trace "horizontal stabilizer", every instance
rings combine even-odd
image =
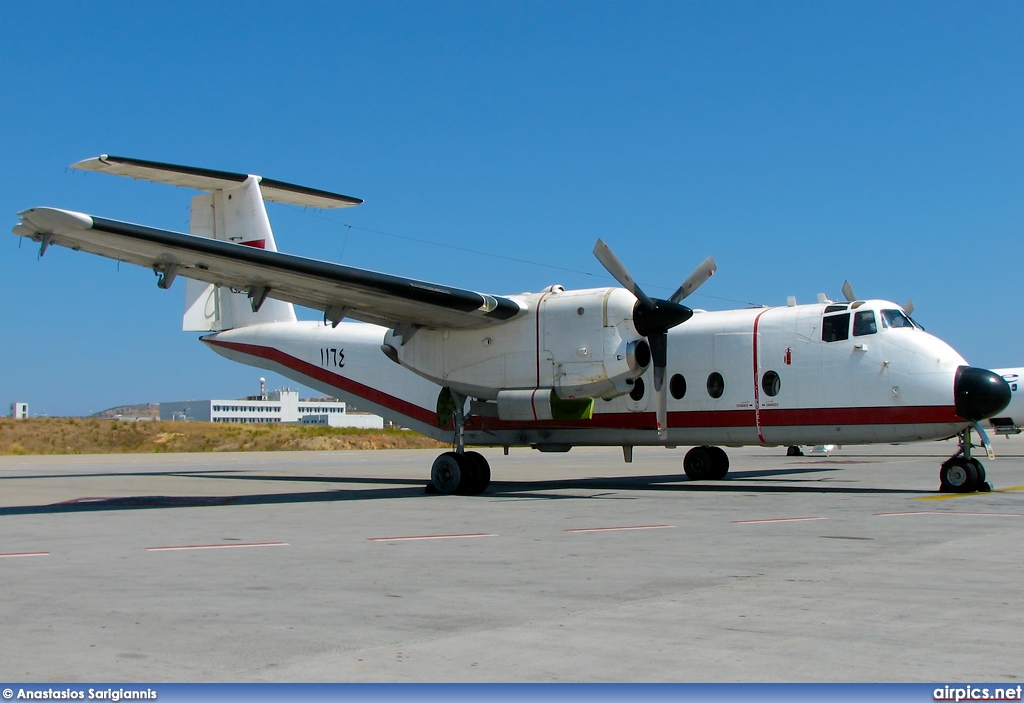
[[[248,178],[249,174],[236,173],[107,155],[102,155],[75,163],[71,168],[107,173],[212,192],[236,187]],[[263,199],[275,202],[319,208],[338,208],[355,206],[363,203],[361,199],[256,176],[260,183]]]

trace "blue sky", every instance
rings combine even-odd
[[[916,318],[979,367],[1024,365],[1024,326],[1013,312],[1024,295],[1021,272],[1024,219],[1024,6],[1019,2],[34,2],[6,0],[0,8],[0,210],[13,227],[19,210],[44,205],[187,231],[190,190],[65,169],[73,161],[105,153],[251,173],[361,197],[366,204],[350,210],[315,212],[271,204],[268,209],[280,248],[294,253],[499,294],[539,289],[552,283],[584,288],[612,283],[590,252],[597,236],[607,240],[650,294],[667,295],[709,253],[716,257],[720,272],[687,302],[708,309],[813,300],[819,291],[838,299],[846,277],[861,297],[916,301]],[[3,334],[0,350],[0,406],[27,400],[33,414],[83,414],[119,404],[241,395],[254,392],[260,371],[221,359],[180,329],[183,283],[159,291],[152,272],[57,248],[37,262],[35,245],[0,234]],[[271,388],[289,383],[270,374]]]

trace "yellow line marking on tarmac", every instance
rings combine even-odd
[[[964,493],[944,494],[914,498],[914,500],[927,501],[943,500],[968,497],[981,495],[985,495],[989,493],[998,493],[1020,491],[1024,491],[1024,486],[1018,486],[1006,488],[996,489],[990,492],[984,493],[975,492],[971,493]]]

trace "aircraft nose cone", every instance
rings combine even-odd
[[[973,422],[994,416],[1008,405],[1011,399],[1011,391],[1007,382],[1000,376],[989,370],[966,366],[962,366],[958,370],[954,385],[955,407],[958,416]]]

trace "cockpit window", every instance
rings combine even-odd
[[[914,326],[910,319],[904,313],[899,310],[893,309],[885,309],[880,311],[883,327],[888,328],[913,328]]]
[[[853,333],[854,336],[861,336],[873,334],[877,333],[877,326],[874,311],[870,310],[863,310],[856,313],[854,318]]]
[[[826,316],[822,319],[822,341],[829,342],[842,341],[849,338],[850,318],[850,313]]]
[[[826,307],[824,311],[826,314],[834,312],[842,311],[848,309],[849,305],[845,303],[843,304],[833,304]]]

